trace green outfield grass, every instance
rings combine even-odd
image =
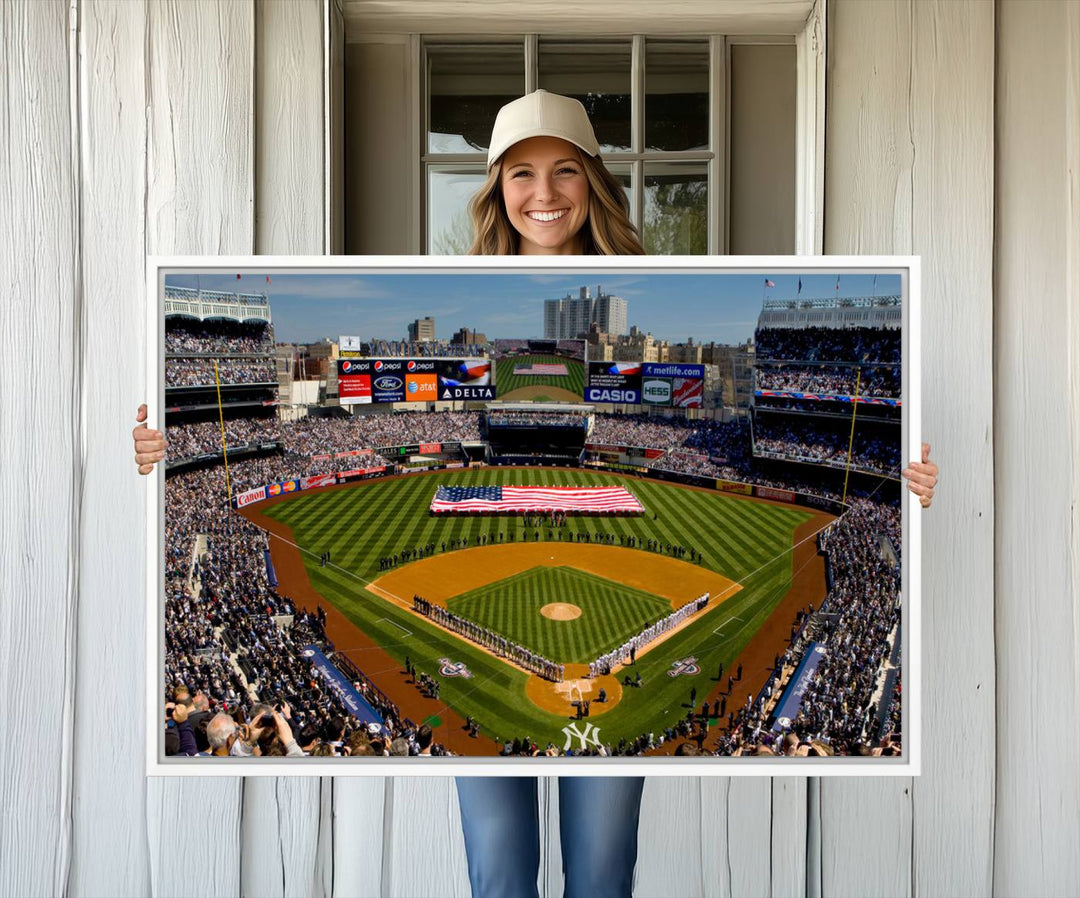
[[[379,558],[402,549],[446,541],[468,535],[474,547],[480,534],[525,537],[521,518],[429,517],[426,508],[439,485],[625,485],[643,502],[647,514],[636,518],[571,517],[563,539],[582,533],[631,535],[700,550],[705,566],[740,583],[744,589],[637,661],[645,687],[627,690],[618,706],[592,722],[601,729],[602,740],[611,743],[672,724],[685,714],[690,686],[696,686],[700,698],[714,685],[718,663],[729,666],[788,590],[792,578],[791,548],[794,528],[809,516],[801,509],[740,500],[726,495],[624,476],[577,470],[488,468],[431,473],[362,483],[352,488],[305,493],[264,509],[265,514],[290,526],[302,552],[313,587],[400,662],[407,654],[420,670],[437,676],[441,656],[466,663],[472,678],[443,678],[441,698],[463,716],[469,713],[480,722],[483,735],[501,739],[524,735],[563,746],[565,718],[538,709],[525,696],[526,674],[365,590],[365,585],[380,576]],[[665,675],[675,660],[695,656],[702,672],[692,677]],[[331,550],[333,565],[320,568],[319,553]],[[398,672],[373,671],[372,677],[397,676]]]
[[[584,362],[553,355],[525,355],[505,358],[496,362],[496,379],[497,397],[501,400],[513,400],[515,391],[525,387],[551,387],[571,392],[578,402],[584,397]],[[516,367],[530,364],[562,364],[566,366],[568,374],[564,376],[516,376],[512,373]],[[547,398],[559,401],[573,401],[566,397],[555,395]]]
[[[588,663],[618,646],[653,622],[671,613],[671,601],[630,588],[593,574],[567,567],[537,567],[523,573],[452,598],[446,603],[450,611],[493,630],[557,663]],[[583,611],[580,617],[570,620],[554,620],[541,614],[541,607],[554,602],[575,604]]]

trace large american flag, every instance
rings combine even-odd
[[[518,365],[514,367],[513,372],[514,376],[524,376],[528,375],[541,376],[568,376],[568,370],[566,364],[548,363],[534,363],[527,365]]]
[[[586,488],[570,487],[525,487],[473,486],[469,487],[439,487],[429,507],[433,513],[490,513],[494,512],[523,513],[558,511],[588,513],[620,513],[641,514],[644,510],[640,502],[623,487]]]

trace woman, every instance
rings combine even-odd
[[[629,215],[625,191],[600,161],[598,144],[583,106],[575,100],[540,90],[505,105],[498,114],[490,142],[487,180],[469,204],[475,232],[471,255],[639,255],[645,253]],[[644,777],[563,777],[559,779],[560,826],[566,897],[630,896],[637,853],[637,830]],[[535,777],[460,777],[456,780],[473,898],[536,896],[539,864],[539,812]],[[931,505],[938,469],[928,458],[929,445],[923,444],[922,460],[902,472],[925,508]],[[142,425],[133,431],[140,473],[147,473],[165,456],[163,435]],[[146,420],[146,408],[141,406],[137,421]]]

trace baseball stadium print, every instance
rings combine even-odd
[[[153,506],[163,528],[153,541],[150,768],[157,773],[564,773],[917,773],[917,584],[910,573],[919,531],[900,472],[917,444],[917,259],[768,259],[768,266],[736,267],[731,260],[560,259],[558,265],[526,267],[516,259],[288,260],[150,259],[148,283],[156,310],[150,353],[168,448]]]

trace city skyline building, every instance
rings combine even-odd
[[[592,295],[588,286],[580,286],[577,298],[569,293],[562,299],[544,300],[544,339],[574,339],[588,333],[594,323],[601,332],[616,335],[627,334],[628,304],[625,299],[603,292],[601,285],[597,285],[596,294]]]
[[[435,318],[428,316],[421,319],[417,319],[407,326],[409,342],[430,342],[435,340]]]

